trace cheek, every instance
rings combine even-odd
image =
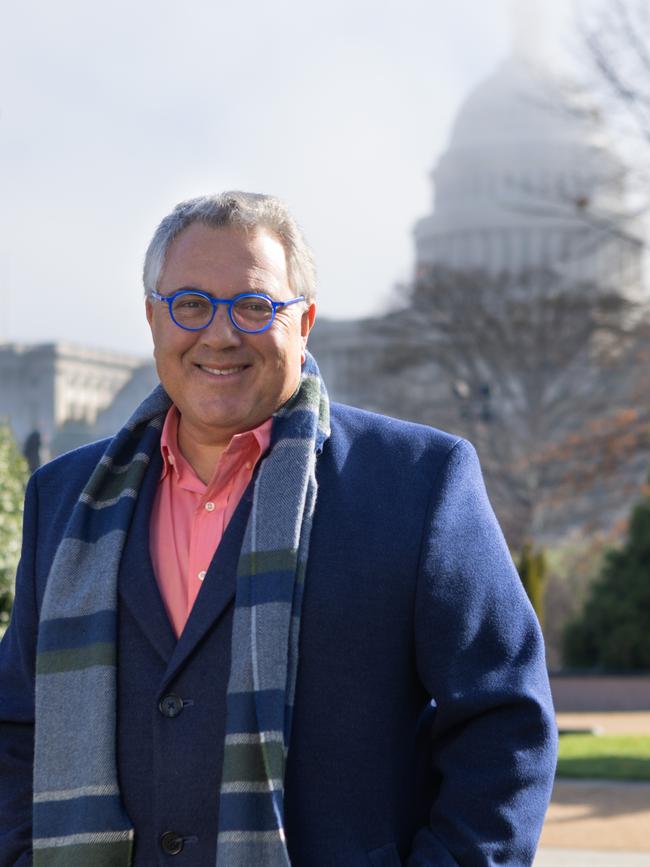
[[[279,367],[285,367],[290,356],[290,347],[291,343],[285,327],[281,329],[261,335],[264,339],[253,344],[252,347],[264,360],[268,364]]]
[[[300,323],[293,320],[286,322],[282,322],[282,328],[278,330],[275,336],[273,351],[278,359],[279,362],[286,366],[292,366],[298,359],[300,362],[304,349],[304,340],[301,334]]]
[[[171,360],[180,358],[192,345],[196,339],[188,332],[184,332],[180,329],[170,330],[167,323],[158,323],[154,322],[152,325],[152,332],[154,343],[154,357],[157,359],[167,359]]]

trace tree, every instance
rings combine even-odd
[[[516,564],[524,588],[542,626],[544,618],[544,597],[547,574],[547,563],[544,549],[535,549],[531,542],[525,542],[523,546]]]
[[[591,96],[592,107],[601,114],[622,121],[623,128],[634,133],[650,146],[650,11],[646,0],[608,0],[599,5],[591,15],[583,14],[578,23],[579,32],[585,51],[586,60],[591,73],[586,85]]]
[[[621,528],[617,527],[606,533],[585,533],[563,542],[558,546],[545,548],[548,571],[544,600],[544,635],[548,665],[551,670],[558,670],[562,667],[564,634],[568,623],[578,617],[582,611],[592,585],[601,571],[606,552],[620,542]]]
[[[608,552],[601,574],[592,587],[582,614],[566,628],[564,643],[564,659],[566,666],[621,671],[650,670],[650,489],[632,512],[627,539],[622,548]]]
[[[647,0],[578,0],[574,5],[573,29],[564,45],[569,51],[559,70],[531,56],[527,65],[532,86],[528,98],[551,118],[561,118],[581,143],[581,153],[574,153],[572,170],[558,172],[552,184],[532,176],[513,185],[511,201],[504,203],[512,212],[531,218],[552,219],[564,224],[565,248],[557,253],[568,263],[598,256],[599,282],[621,289],[624,281],[633,290],[640,280],[637,263],[648,241],[644,218],[650,208],[648,151],[650,141],[650,16]],[[608,247],[612,274],[602,273],[602,252]]]
[[[531,270],[519,275],[434,269],[418,281],[409,307],[384,318],[374,327],[383,335],[384,353],[378,360],[380,392],[373,395],[373,408],[452,430],[468,437],[478,448],[491,496],[511,547],[519,550],[527,540],[541,540],[552,521],[558,526],[559,510],[576,495],[576,479],[581,478],[583,491],[596,481],[590,465],[606,470],[608,466],[600,452],[584,466],[585,440],[600,423],[609,434],[599,439],[612,447],[609,468],[603,477],[610,481],[631,456],[623,437],[632,410],[644,409],[634,427],[641,446],[650,448],[650,435],[646,427],[648,374],[640,359],[644,344],[641,338],[642,322],[630,302],[590,285],[568,286],[550,269]],[[635,469],[634,478],[637,492],[640,479]],[[630,498],[620,500],[624,509]]]
[[[9,427],[3,423],[0,427],[0,631],[4,628],[9,620],[13,599],[13,584],[20,551],[24,491],[28,473],[27,466],[14,441]]]
[[[648,192],[650,143],[650,11],[647,0],[602,0],[582,10],[577,19],[577,42],[575,49],[579,66],[578,79],[566,84],[566,92],[573,109],[617,141],[617,149],[625,164],[626,184],[630,196],[627,206],[615,213],[608,213],[607,209],[593,211],[588,200],[582,212],[586,222],[597,225],[602,231],[617,233],[629,218],[643,217],[650,207]]]

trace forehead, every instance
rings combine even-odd
[[[235,227],[214,228],[195,222],[180,233],[169,246],[159,284],[167,290],[187,286],[208,290],[217,284],[225,286],[235,285],[244,289],[255,287],[282,287],[288,284],[285,252],[282,244],[276,236],[264,228],[259,228],[249,231]]]

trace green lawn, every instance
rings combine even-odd
[[[559,754],[557,776],[562,777],[622,780],[650,781],[650,736],[642,735],[636,736],[573,734],[560,735]]]

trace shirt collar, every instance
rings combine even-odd
[[[177,482],[187,481],[188,476],[193,476],[200,485],[204,487],[183,455],[178,446],[178,427],[180,419],[180,412],[173,403],[166,415],[161,436],[160,446],[163,462],[163,466],[161,474],[161,480],[173,469]],[[233,456],[239,452],[245,450],[252,451],[255,464],[259,458],[269,447],[271,437],[272,417],[253,429],[234,435],[222,455],[222,459],[226,456]]]

